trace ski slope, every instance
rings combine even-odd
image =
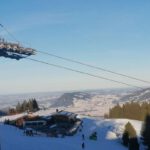
[[[43,136],[36,136],[30,137],[23,135],[23,131],[17,128],[11,126],[5,125],[2,122],[0,125],[0,142],[2,150],[80,150],[82,149],[81,145],[83,141],[82,138],[82,134],[86,135],[85,136],[85,140],[84,141],[86,150],[111,150],[109,149],[116,150],[126,150],[126,149],[121,143],[121,138],[124,127],[124,125],[130,120],[124,119],[113,119],[109,120],[109,119],[98,118],[84,117],[83,120],[84,123],[82,132],[78,132],[76,135],[68,137],[60,138],[62,137],[55,138]],[[142,123],[143,122],[131,120],[130,121],[133,125],[137,131],[137,134],[140,135],[140,131]],[[96,141],[89,140],[89,135],[95,131],[98,133],[98,140]],[[0,121],[4,121],[4,118],[1,118]]]

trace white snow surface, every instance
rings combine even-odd
[[[9,126],[10,125],[5,125],[2,123],[6,118],[3,118],[5,117],[0,118],[0,142],[2,150],[55,150],[80,150],[82,149],[81,145],[83,141],[82,138],[82,134],[86,135],[85,136],[85,141],[84,139],[85,146],[85,150],[100,150],[98,149],[105,150],[126,150],[126,148],[122,145],[121,140],[122,133],[124,129],[124,126],[129,120],[135,128],[137,132],[137,135],[140,136],[140,133],[142,122],[133,120],[123,119],[106,119],[95,117],[86,117],[80,116],[83,120],[83,128],[82,132],[79,132],[75,135],[62,138],[61,137],[57,138],[47,137],[43,135],[41,136],[36,136],[30,137],[23,135],[23,131],[15,127]],[[89,140],[89,135],[95,131],[98,133],[98,140],[96,141]],[[17,118],[17,115],[15,116],[7,117],[8,120],[9,119]],[[46,115],[49,112],[45,112]],[[19,118],[21,116],[19,115],[18,115]],[[42,116],[44,113],[43,111]]]

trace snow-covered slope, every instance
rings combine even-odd
[[[146,88],[148,89],[139,90],[132,93],[133,94],[126,95],[120,99],[121,102],[132,101],[140,101],[138,102],[146,101],[150,101],[150,88]]]
[[[98,149],[107,150],[123,150],[127,149],[121,144],[121,138],[124,127],[125,124],[129,121],[132,123],[136,130],[138,135],[140,135],[140,131],[142,123],[142,122],[138,121],[123,119],[113,119],[111,120],[100,118],[82,117],[84,123],[82,132],[78,132],[75,136],[66,137],[62,138],[54,138],[42,136],[38,136],[28,137],[24,135],[23,136],[23,131],[11,126],[0,124],[0,142],[2,149],[3,150],[50,150],[48,149],[57,150],[82,150],[81,145],[83,141],[82,138],[82,134],[85,134],[85,149],[88,150],[100,150]],[[97,141],[93,141],[89,140],[89,135],[95,131],[98,133],[98,139]],[[1,118],[0,121],[4,120],[4,118]]]

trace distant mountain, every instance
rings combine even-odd
[[[150,101],[150,88],[146,88],[146,89],[136,91],[131,94],[123,96],[120,100],[120,102],[133,101],[140,101],[138,102],[146,101]]]
[[[98,89],[78,91],[73,91],[67,92],[61,91],[63,92],[48,92],[28,93],[24,94],[6,95],[0,95],[0,110],[4,110],[7,111],[9,107],[15,107],[19,101],[21,103],[25,100],[27,100],[31,98],[36,98],[37,101],[41,109],[51,108],[64,107],[65,107],[65,110],[68,107],[80,110],[85,109],[90,109],[91,112],[92,108],[96,110],[107,110],[106,107],[112,107],[112,105],[116,104],[121,97],[125,95],[130,95],[128,94],[133,92],[133,90],[131,89],[123,89],[119,88],[117,89]],[[95,110],[94,114],[96,112]]]
[[[65,107],[73,105],[75,100],[83,100],[83,101],[91,99],[91,94],[90,94],[86,92],[73,92],[71,93],[65,93],[60,97],[57,99],[55,99],[54,103],[50,106],[53,107]]]

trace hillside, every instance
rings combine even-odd
[[[73,92],[69,93],[65,93],[57,99],[56,99],[52,105],[50,106],[53,107],[67,107],[73,105],[75,100],[86,100],[84,101],[91,99],[92,97],[92,95],[87,92]]]
[[[131,90],[127,89],[104,89],[100,90],[91,90],[87,91],[69,92],[64,93],[62,92],[47,92],[23,94],[9,95],[0,95],[0,110],[6,110],[10,107],[16,106],[19,101],[20,103],[24,100],[28,100],[30,98],[36,98],[37,101],[41,109],[49,108],[50,109],[54,110],[57,108],[75,112],[82,114],[89,114],[97,116],[101,116],[105,113],[108,112],[109,108],[115,105],[121,97],[128,94],[132,92]]]
[[[146,88],[146,89],[136,91],[131,94],[123,96],[120,100],[120,102],[135,101],[140,101],[138,102],[146,101],[150,101],[150,88]]]
[[[100,150],[98,149],[107,150],[113,149],[116,150],[126,150],[126,149],[121,143],[121,138],[120,140],[124,127],[124,126],[129,120],[125,119],[119,119],[105,120],[101,118],[96,118],[84,117],[83,119],[84,123],[83,132],[79,132],[74,136],[62,138],[52,138],[43,136],[39,136],[29,137],[23,135],[23,131],[11,126],[0,124],[0,132],[1,146],[3,150],[34,150],[47,150],[51,149],[56,150],[81,150],[82,138],[82,133],[86,134],[85,135],[85,144],[86,150]],[[135,121],[131,120],[129,121],[135,126],[138,136],[140,133],[141,125],[142,123],[138,121]],[[95,131],[98,133],[98,139],[97,141],[93,141],[89,140],[89,135]],[[1,117],[1,121],[3,120]]]

